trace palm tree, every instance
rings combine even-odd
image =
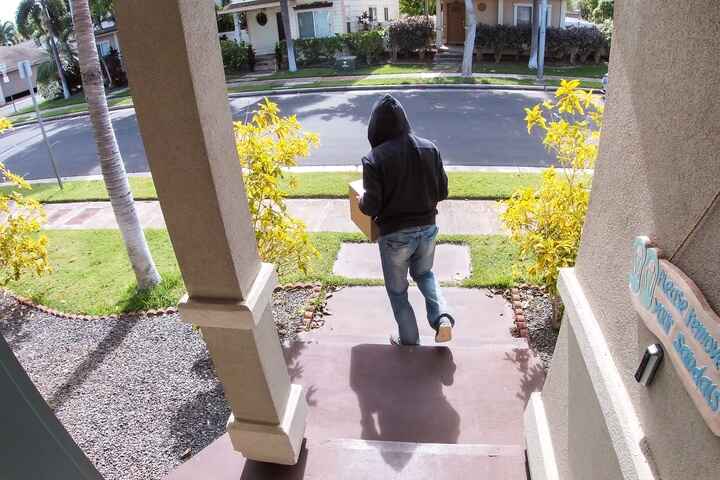
[[[26,38],[39,38],[46,37],[49,44],[62,86],[64,98],[70,98],[70,93],[56,43],[57,39],[62,33],[70,30],[70,19],[63,0],[21,0],[16,11],[16,22],[19,33]]]
[[[293,40],[290,28],[289,17],[289,0],[280,0],[281,11],[281,15],[283,23],[283,27],[285,34],[288,57],[288,70],[291,72],[296,72],[297,70]],[[276,66],[279,70],[280,65]]]
[[[3,45],[7,46],[16,44],[18,41],[17,33],[15,29],[15,25],[11,22],[7,21],[0,24],[0,45]]]
[[[473,0],[464,0],[466,15],[466,32],[464,46],[462,69],[462,77],[472,77],[473,59],[473,55],[475,43],[477,20],[475,9],[475,5]]]
[[[102,173],[119,228],[122,234],[139,289],[144,289],[154,286],[161,281],[150,252],[137,214],[124,165],[111,122],[95,39],[92,19],[88,0],[71,0],[82,81],[100,161]]]

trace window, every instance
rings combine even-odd
[[[378,17],[377,16],[377,8],[375,7],[369,7],[368,11],[369,15],[369,20],[371,23],[377,21]]]
[[[385,21],[389,21],[390,20],[389,9],[390,8],[386,7],[384,9],[384,19]]]
[[[352,32],[351,23],[352,22],[346,22],[346,31],[347,33],[351,33]]]
[[[98,41],[97,46],[98,50],[101,57],[104,57],[110,54],[111,48],[110,42],[108,41]]]
[[[533,9],[532,5],[528,4],[514,4],[514,25],[523,25],[532,26],[532,15]],[[551,5],[548,4],[546,12],[546,26],[551,26],[552,13],[551,12]]]
[[[297,14],[300,38],[312,38],[329,37],[331,34],[330,19],[330,12],[327,10],[315,10],[317,11],[301,12]]]

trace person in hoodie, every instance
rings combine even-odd
[[[374,219],[379,227],[379,247],[386,289],[398,327],[399,335],[391,335],[390,342],[396,345],[419,345],[419,335],[414,311],[408,300],[408,271],[425,298],[428,321],[436,333],[435,342],[450,341],[455,320],[448,310],[437,280],[432,270],[438,229],[436,225],[437,203],[448,197],[448,181],[438,149],[432,142],[413,134],[406,114],[400,102],[390,95],[384,95],[373,107],[368,128],[368,137],[372,150],[362,161],[364,194],[359,199],[360,211]]]

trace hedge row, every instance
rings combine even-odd
[[[418,50],[422,50],[430,44],[434,35],[434,31],[435,27],[432,19],[424,16],[417,16],[413,17],[406,17],[400,18],[390,23],[387,32],[389,44],[394,51],[399,51],[405,53],[409,53]]]
[[[243,42],[238,43],[230,40],[220,40],[221,52],[224,67],[227,72],[253,71],[255,66],[255,53],[252,46]]]
[[[298,39],[294,41],[295,50],[298,63],[302,65],[313,65],[332,64],[337,55],[344,52],[356,56],[360,61],[370,64],[380,61],[384,56],[386,51],[383,32],[378,30],[365,31],[341,34],[330,37],[320,38]],[[286,47],[284,43],[276,51],[276,55],[285,56]]]
[[[598,27],[581,27],[559,28],[549,27],[546,32],[546,57],[558,59],[568,58],[570,63],[574,65],[578,61],[585,62],[591,57],[597,63],[609,50],[609,40]],[[523,26],[494,25],[478,24],[476,36],[476,49],[490,51],[494,54],[496,62],[500,62],[505,54],[523,55],[529,53],[531,40],[531,27]]]

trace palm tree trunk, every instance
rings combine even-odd
[[[531,29],[531,50],[528,64],[528,68],[535,70],[538,66],[537,54],[538,50],[539,30],[539,16],[540,4],[539,0],[533,0]]]
[[[130,261],[140,289],[148,288],[160,282],[160,278],[149,250],[135,207],[127,176],[111,122],[107,101],[104,89],[88,0],[71,0],[73,8],[75,30],[83,87],[85,93],[104,180],[118,225],[123,237]]]
[[[464,46],[462,69],[462,77],[472,77],[473,57],[475,42],[477,20],[474,2],[473,0],[465,0],[466,26],[466,32]]]
[[[296,72],[297,70],[294,47],[289,18],[289,0],[280,0],[281,10],[281,14],[287,47],[288,61],[288,70],[291,72]],[[280,69],[280,65],[277,65],[278,69]]]
[[[63,92],[64,99],[70,99],[70,93],[63,69],[62,63],[60,59],[54,34],[51,28],[48,28],[48,32],[47,36],[51,51],[52,51],[53,59],[56,65]],[[48,24],[49,27],[49,21]]]

